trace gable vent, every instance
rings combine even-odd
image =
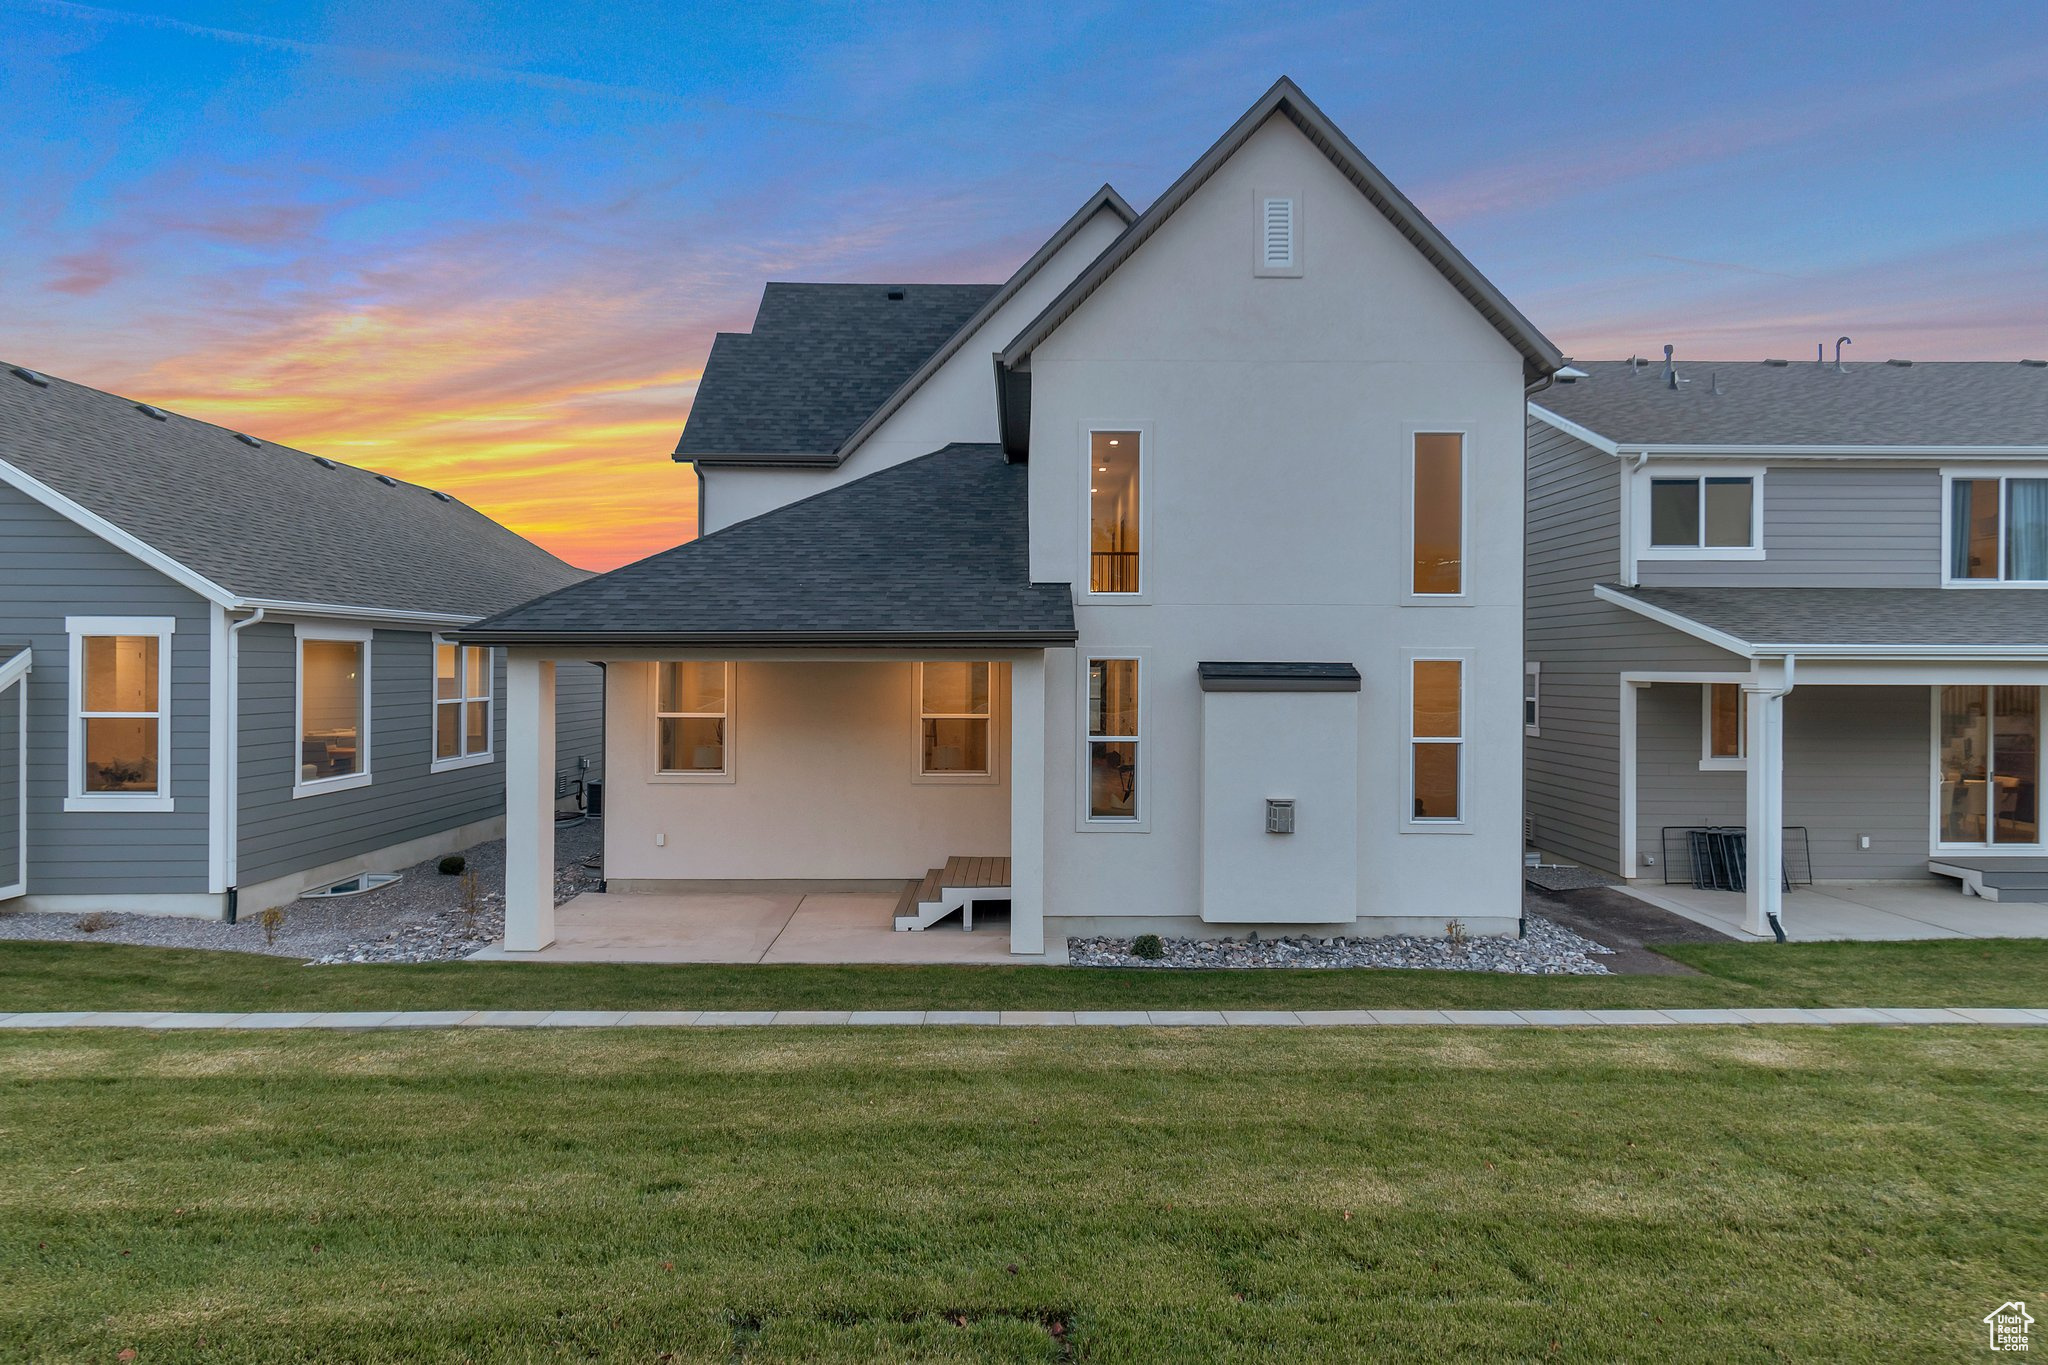
[[[243,444],[252,448],[261,448],[263,443],[257,438],[244,433],[235,433],[235,439]]]
[[[47,388],[49,384],[48,379],[37,372],[21,366],[10,366],[10,372],[17,377],[37,387]]]
[[[138,403],[134,405],[137,411],[154,420],[166,422],[168,414],[163,410],[148,404]]]
[[[1291,197],[1266,197],[1262,206],[1262,263],[1266,269],[1290,269],[1295,265],[1296,205]]]

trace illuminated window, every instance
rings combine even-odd
[[[1705,686],[1705,714],[1703,728],[1703,766],[1741,767],[1746,756],[1746,701],[1740,683],[1712,683]]]
[[[725,662],[665,662],[658,665],[656,713],[658,730],[658,769],[665,773],[721,775],[728,771],[728,734],[732,665]]]
[[[919,664],[920,748],[920,772],[926,776],[991,774],[991,665],[983,662],[932,662]]]
[[[460,645],[437,638],[434,643],[435,661],[434,703],[434,770],[443,770],[488,761],[492,755],[494,662],[491,649]]]
[[[365,785],[370,781],[369,686],[371,635],[367,630],[298,626],[298,705],[299,761],[295,796]]]
[[[169,810],[169,646],[176,622],[168,618],[70,618],[71,775],[66,810]]]
[[[1089,821],[1134,821],[1138,818],[1140,786],[1139,751],[1139,661],[1134,658],[1098,658],[1087,661],[1086,733],[1083,756]]]
[[[1455,659],[1417,659],[1412,662],[1411,713],[1411,819],[1415,822],[1455,822],[1462,819],[1461,790],[1463,744],[1462,721],[1462,661]]]
[[[1140,556],[1141,514],[1141,434],[1134,431],[1096,431],[1090,436],[1090,553],[1089,578],[1091,594],[1134,594],[1141,591]]]
[[[1457,595],[1463,592],[1464,544],[1465,535],[1463,502],[1464,438],[1460,433],[1417,433],[1414,438],[1412,532],[1413,561],[1411,591],[1417,595]]]

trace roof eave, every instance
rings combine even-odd
[[[1034,649],[1073,645],[1079,635],[1074,627],[1022,630],[907,632],[901,631],[803,631],[703,632],[599,630],[585,631],[491,629],[487,627],[456,632],[456,638],[465,643],[516,647],[747,648],[1004,648]]]
[[[792,452],[788,453],[726,452],[692,454],[678,450],[672,457],[675,462],[689,463],[699,468],[834,468],[841,461],[833,452]]]

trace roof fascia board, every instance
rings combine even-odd
[[[1017,367],[1118,268],[1275,114],[1285,115],[1367,198],[1525,357],[1525,375],[1532,381],[1546,377],[1564,365],[1561,354],[1448,240],[1290,79],[1283,76],[1028,326],[1002,351],[1002,364]]]
[[[32,673],[32,649],[24,646],[19,652],[0,663],[0,690],[10,686]]]
[[[2048,445],[1919,445],[1671,444],[1625,444],[1619,444],[1615,452],[1625,456],[1639,455],[1654,459],[1724,455],[1731,456],[1806,459],[1901,459],[1924,460],[1965,457],[2041,458],[2048,455]]]
[[[1595,584],[1593,591],[1596,599],[1615,605],[1744,658],[1756,658],[1756,647],[1749,642],[1715,629],[1683,615],[1639,600],[1606,584]]]
[[[1616,443],[1590,429],[1563,417],[1534,402],[1529,402],[1528,407],[1529,415],[1565,434],[1611,456],[1620,454],[1620,449]]]
[[[474,624],[484,618],[475,614],[453,614],[391,608],[377,608],[354,605],[305,602],[281,599],[243,598],[232,604],[239,609],[261,609],[273,615],[368,621],[372,622],[425,627],[456,627]]]
[[[11,486],[61,516],[207,600],[228,609],[239,605],[237,597],[226,589],[6,461],[0,459],[0,481]]]
[[[1127,230],[1138,214],[1111,185],[1105,183],[1014,273],[1007,282],[839,446],[835,460],[842,463],[896,413],[928,381],[963,348],[965,344],[1022,290],[1059,251],[1101,212],[1108,211],[1120,218]]]

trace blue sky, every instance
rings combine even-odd
[[[0,0],[7,58],[0,65],[0,245],[8,262],[0,356],[449,488],[586,565],[614,564],[689,534],[691,482],[665,461],[714,330],[746,327],[763,279],[999,280],[1104,179],[1142,208],[1280,73],[1290,74],[1569,355],[1794,356],[1847,332],[1853,358],[2001,358],[2048,353],[2048,12],[2043,4],[1411,5],[904,7],[215,3],[126,8]]]

